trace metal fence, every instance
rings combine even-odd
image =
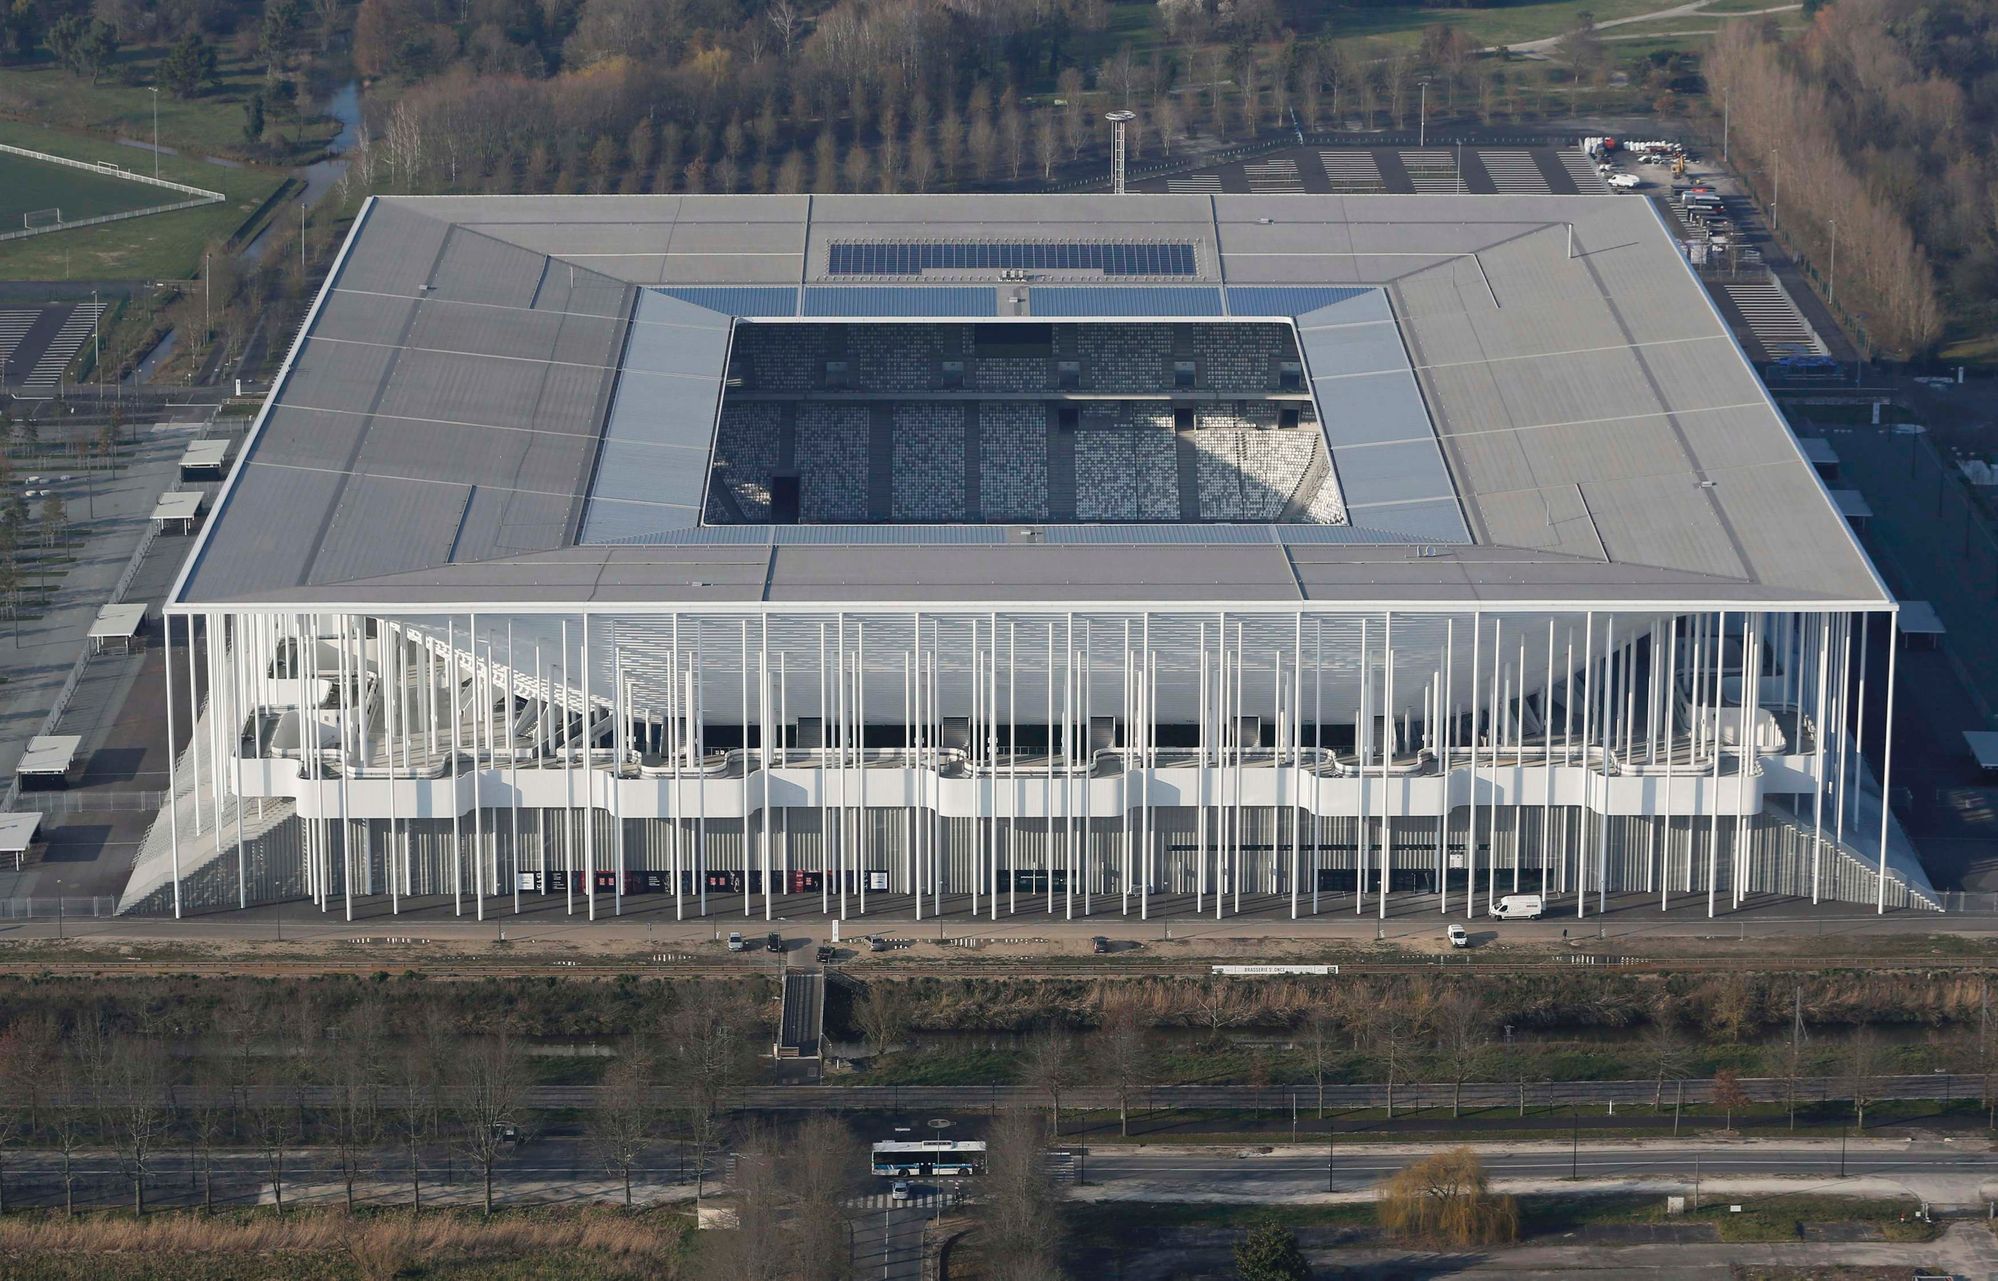
[[[156,811],[165,804],[168,793],[163,791],[127,790],[91,790],[76,792],[25,792],[19,795],[14,806],[15,812],[36,811],[47,817],[65,816],[78,813],[144,812]]]
[[[0,920],[14,921],[80,919],[105,919],[115,916],[117,899],[109,896],[64,897],[26,897],[0,898]]]

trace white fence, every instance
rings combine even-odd
[[[0,232],[0,242],[206,205],[225,201],[227,197],[222,193],[154,177],[123,169],[115,165],[82,161],[0,143],[0,152],[69,167],[107,177],[136,182],[181,193],[192,198],[167,204],[67,221],[60,221],[44,226]]]

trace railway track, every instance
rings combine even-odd
[[[0,978],[65,978],[202,977],[294,978],[420,972],[427,980],[472,981],[500,978],[557,978],[611,980],[628,976],[720,980],[776,976],[779,967],[753,961],[713,960],[668,960],[590,961],[561,959],[480,961],[448,956],[432,959],[406,952],[371,956],[299,958],[295,960],[132,958],[48,959],[0,959]],[[1744,957],[1636,958],[1581,954],[1557,959],[1468,959],[1446,956],[1427,961],[1359,959],[1331,961],[1340,975],[1549,974],[1583,971],[1637,973],[1816,973],[1832,971],[1981,973],[1998,970],[1998,959],[1978,957]],[[1210,977],[1215,960],[1127,961],[1084,958],[955,957],[947,959],[893,960],[829,968],[854,979],[976,979],[1035,980]]]

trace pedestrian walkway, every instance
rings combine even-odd
[[[892,1192],[885,1191],[852,1198],[848,1203],[852,1208],[868,1210],[937,1208],[948,1204],[950,1198],[943,1193],[932,1191],[923,1192],[899,1199],[894,1197]]]
[[[1222,181],[1218,174],[1207,173],[1170,177],[1166,180],[1168,192],[1177,193],[1210,194],[1220,194],[1223,190]]]

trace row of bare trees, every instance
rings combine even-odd
[[[1857,159],[1867,143],[1841,128],[1841,82],[1811,72],[1788,46],[1757,24],[1737,20],[1721,26],[1704,67],[1710,88],[1725,109],[1730,158],[1752,169],[1777,205],[1776,218],[1785,237],[1802,246],[1819,271],[1827,292],[1865,318],[1874,341],[1886,351],[1906,356],[1925,356],[1942,336],[1945,317],[1931,260],[1887,186],[1869,180]]]
[[[1285,1019],[1289,1046],[1230,1049],[1227,1032],[1240,1024],[1247,998],[1241,985],[1219,982],[1183,985],[1165,1002],[1151,984],[1098,984],[1093,1005],[1068,1011],[1068,1022],[1088,1027],[1081,1033],[1057,1023],[1028,1035],[1018,1056],[1018,1081],[1046,1097],[1052,1131],[1058,1135],[1069,1096],[1083,1084],[1113,1091],[1122,1132],[1128,1135],[1131,1111],[1153,1086],[1218,1081],[1263,1085],[1300,1081],[1314,1088],[1317,1115],[1324,1117],[1327,1085],[1350,1080],[1384,1086],[1387,1118],[1396,1116],[1401,1087],[1416,1082],[1451,1086],[1451,1116],[1461,1115],[1465,1085],[1499,1080],[1515,1086],[1522,1116],[1536,1087],[1550,1081],[1550,1055],[1569,1051],[1505,1027],[1493,1006],[1468,986],[1396,978],[1381,984],[1343,986],[1297,1003]],[[1781,1081],[1790,1124],[1806,1101],[1805,1083],[1835,1082],[1836,1096],[1853,1104],[1861,1127],[1887,1076],[1906,1069],[1891,1043],[1871,1024],[1814,1031],[1805,1021],[1804,982],[1792,985],[1789,1032],[1753,1048],[1745,1044],[1763,1025],[1775,996],[1762,985],[1731,974],[1699,987],[1691,1004],[1663,991],[1649,1008],[1626,1011],[1636,1030],[1594,1051],[1609,1074],[1651,1080],[1655,1108],[1667,1104],[1667,1087],[1710,1080],[1709,1097],[1731,1115],[1740,1108],[1738,1063],[1759,1064],[1758,1074]],[[1979,1097],[1998,1129],[1998,1020],[1993,1019],[1988,986],[1974,990],[1965,1023],[1931,1029],[1908,1045],[1920,1071],[1932,1068],[1964,1079],[1963,1097]],[[917,999],[903,982],[877,981],[855,1002],[852,1020],[877,1058],[899,1047],[919,1020]],[[1175,1062],[1174,1045],[1193,1054]],[[1702,1017],[1691,1027],[1682,1018],[1691,1012]]]
[[[91,1021],[65,1029],[46,1016],[19,1017],[0,1033],[0,1212],[4,1212],[8,1158],[28,1147],[56,1153],[67,1208],[74,1208],[77,1158],[88,1149],[113,1150],[140,1213],[159,1154],[171,1148],[190,1155],[206,1208],[212,1208],[218,1155],[252,1150],[276,1208],[283,1212],[291,1162],[305,1143],[331,1151],[351,1208],[363,1183],[403,1179],[413,1208],[424,1202],[426,1172],[441,1149],[477,1171],[490,1214],[497,1170],[532,1128],[531,1091],[542,1077],[525,1041],[503,1026],[463,1031],[440,1005],[425,1006],[416,1019],[391,1025],[384,1003],[363,1000],[323,1024],[307,1009],[279,1015],[245,1002],[233,1003],[194,1030],[162,1020],[126,1030]],[[604,1106],[589,1113],[589,1138],[607,1173],[621,1177],[630,1203],[633,1173],[663,1143],[681,1141],[702,1192],[707,1170],[726,1141],[730,1117],[722,1102],[754,1069],[760,1011],[739,987],[694,985],[654,1026],[634,1029],[604,1076]]]

